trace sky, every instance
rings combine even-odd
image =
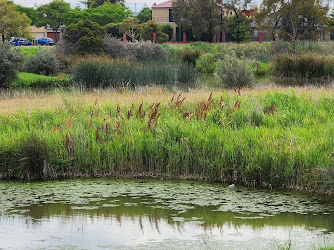
[[[161,3],[166,1],[168,0],[125,0],[125,3],[134,13],[135,9],[138,13],[144,6],[152,7],[153,3]],[[14,0],[14,3],[27,7],[32,7],[36,4],[37,6],[49,3],[52,0]],[[71,3],[71,7],[74,7],[78,5],[82,6],[84,5],[80,4],[80,0],[64,0]],[[334,6],[334,0],[331,0],[331,7],[333,10]],[[254,3],[258,3],[258,4],[263,0],[253,0]]]

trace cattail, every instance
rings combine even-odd
[[[120,122],[119,120],[116,126],[116,131],[117,133],[120,127]]]
[[[170,108],[171,107],[173,103],[174,97],[175,99],[175,95],[174,93],[169,103]]]
[[[208,99],[208,102],[211,102],[212,100],[212,96],[213,92],[211,92]]]
[[[120,119],[122,117],[121,110],[118,104],[117,107],[117,113]]]
[[[142,114],[143,102],[142,102],[139,107],[137,113],[137,117],[140,118],[142,117]]]
[[[131,107],[127,113],[127,117],[129,120],[132,115],[134,108],[134,104],[132,103]]]

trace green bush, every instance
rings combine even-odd
[[[319,55],[313,54],[299,55],[295,57],[285,54],[287,55],[281,55],[277,56],[275,63],[275,74],[285,77],[313,78],[328,77],[334,77],[334,56],[329,56],[327,57]]]
[[[143,25],[143,29],[141,30],[140,35],[141,39],[148,41],[147,40],[153,41],[153,33],[156,33],[156,42],[161,43],[167,42],[168,40],[168,36],[167,34],[162,32],[160,27],[155,21],[151,20],[149,20]]]
[[[124,35],[119,32],[119,28],[121,24],[122,23],[110,23],[105,26],[106,33],[112,37],[120,38],[124,37],[122,36]]]
[[[206,53],[206,54],[201,55],[199,59],[197,60],[196,65],[196,69],[198,72],[205,73],[214,73],[216,69],[216,63],[214,55],[210,53]]]
[[[238,88],[249,87],[253,84],[255,77],[255,70],[253,66],[246,63],[246,61],[233,57],[228,57],[223,60],[222,59],[217,67],[217,75],[219,79],[224,86],[228,88]]]
[[[4,85],[9,83],[14,80],[17,76],[18,71],[22,63],[23,59],[23,55],[19,53],[16,49],[11,49],[11,46],[7,43],[0,43],[0,87],[3,87]]]
[[[59,67],[59,63],[54,52],[52,51],[41,50],[37,52],[35,56],[31,56],[27,62],[25,64],[25,71],[31,73],[48,76],[49,75],[54,75],[58,73]]]
[[[87,19],[86,20],[82,20],[74,24],[69,25],[66,30],[64,37],[66,42],[70,44],[73,44],[75,48],[74,53],[82,55],[89,54],[98,54],[103,51],[104,37],[105,33],[105,29],[98,24]]]
[[[167,24],[162,24],[164,25],[160,25],[161,29],[162,32],[167,34],[168,36],[168,41],[171,41],[173,37],[173,27],[171,25]]]
[[[181,55],[182,63],[185,64],[192,65],[195,69],[196,63],[201,54],[199,50],[194,50],[196,51],[190,50],[184,50]]]

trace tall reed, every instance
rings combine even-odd
[[[333,172],[334,160],[333,156],[334,140],[334,97],[325,93],[315,95],[311,92],[297,97],[293,90],[264,92],[257,94],[246,94],[241,90],[236,89],[234,94],[225,93],[221,96],[217,96],[213,93],[205,99],[187,103],[184,95],[180,94],[171,95],[169,102],[140,102],[125,106],[107,104],[99,106],[97,102],[88,107],[67,103],[66,107],[55,111],[37,110],[31,113],[23,112],[0,116],[0,176],[7,178],[54,178],[81,176],[137,176],[160,177],[181,177],[239,183],[249,186],[280,188],[298,188],[333,193],[334,189],[333,182],[328,174]]]

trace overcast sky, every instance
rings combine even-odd
[[[125,0],[126,5],[133,11],[135,11],[135,6],[138,13],[138,10],[139,12],[141,8],[146,5],[146,6],[150,7],[155,3],[161,3],[166,1],[168,0]],[[23,6],[29,7],[33,7],[36,2],[37,6],[45,4],[50,2],[52,0],[14,0],[14,3],[19,4]],[[70,2],[72,7],[74,7],[78,5],[80,5],[80,0],[65,0],[66,2]],[[334,0],[331,0],[331,8],[333,8],[334,6]],[[263,0],[253,0],[254,3],[259,3]]]

